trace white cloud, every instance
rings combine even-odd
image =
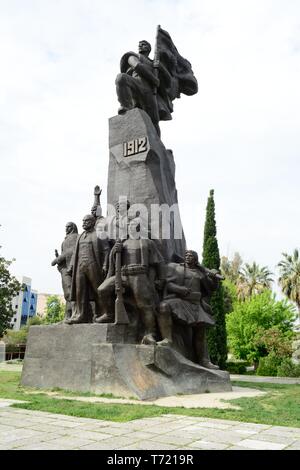
[[[91,209],[93,186],[98,183],[105,189],[108,163],[108,118],[115,114],[118,106],[114,86],[121,55],[128,50],[135,49],[139,39],[145,38],[153,43],[157,23],[169,31],[180,52],[190,60],[199,82],[199,94],[193,97],[184,97],[176,102],[173,121],[162,124],[162,137],[166,146],[173,149],[177,167],[177,181],[182,217],[189,246],[201,252],[206,200],[210,187],[215,189],[219,242],[222,253],[229,254],[237,250],[249,261],[254,260],[273,269],[283,251],[290,251],[299,244],[299,210],[300,88],[300,4],[295,0],[282,1],[162,0],[149,1],[51,0],[0,0],[0,38],[1,72],[0,79],[1,229],[2,252],[9,257],[17,257],[14,272],[33,277],[33,285],[41,291],[60,292],[59,274],[50,265],[54,248],[58,248],[63,238],[65,222],[72,219],[80,225],[82,216]]]

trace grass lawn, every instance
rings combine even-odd
[[[163,414],[172,413],[189,416],[207,417],[283,426],[300,427],[300,385],[285,385],[264,383],[234,382],[233,385],[258,389],[268,392],[266,396],[230,400],[230,403],[240,406],[241,410],[199,408],[189,409],[178,407],[170,408],[152,405],[144,406],[138,404],[115,404],[87,403],[74,400],[59,400],[49,396],[44,392],[37,393],[37,390],[21,387],[19,384],[21,372],[0,371],[0,398],[26,400],[26,403],[12,405],[15,407],[32,410],[37,410],[68,415],[123,422],[139,418],[159,416]],[[63,391],[64,395],[88,395]]]

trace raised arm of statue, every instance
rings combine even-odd
[[[102,209],[101,205],[100,198],[102,191],[98,185],[96,185],[94,189],[94,203],[91,210],[92,215],[97,219],[102,217]]]

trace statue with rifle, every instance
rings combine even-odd
[[[123,290],[121,270],[121,257],[122,243],[120,239],[117,240],[120,249],[116,250],[115,259],[115,292],[116,296],[115,305],[115,324],[129,324],[128,316],[125,307],[123,297]]]
[[[164,259],[162,257],[154,241],[150,239],[134,238],[130,237],[130,232],[135,223],[140,223],[135,220],[131,220],[126,240],[118,239],[115,244],[110,253],[108,274],[104,282],[99,286],[98,290],[104,313],[96,322],[101,323],[108,323],[127,324],[128,320],[124,304],[124,300],[133,302],[134,309],[135,313],[140,320],[144,331],[142,339],[142,344],[156,344],[156,318],[157,312],[156,308],[155,281],[162,280]],[[115,305],[115,316],[113,312],[111,301],[115,294],[117,294]],[[123,288],[125,289],[123,301]]]

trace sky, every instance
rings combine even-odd
[[[283,252],[290,252],[299,245],[300,195],[300,1],[293,0],[110,0],[0,0],[0,52],[1,62],[0,85],[0,234],[1,256],[16,259],[11,268],[13,275],[32,277],[32,287],[40,292],[62,293],[59,273],[51,265],[55,248],[59,249],[65,233],[65,222],[74,221],[81,227],[82,217],[89,212],[93,201],[93,188],[97,183],[103,188],[102,205],[105,211],[108,162],[108,118],[117,114],[118,105],[114,82],[119,69],[120,58],[126,51],[137,51],[138,40],[145,39],[154,44],[157,23],[169,32],[180,53],[190,61],[199,84],[199,94],[174,101],[173,121],[161,123],[162,139],[166,147],[173,150],[176,164],[176,181],[182,220],[188,247],[197,251],[201,259],[206,203],[210,188],[215,190],[216,216],[220,254],[231,257],[237,250],[246,262],[266,265],[274,272]]]

